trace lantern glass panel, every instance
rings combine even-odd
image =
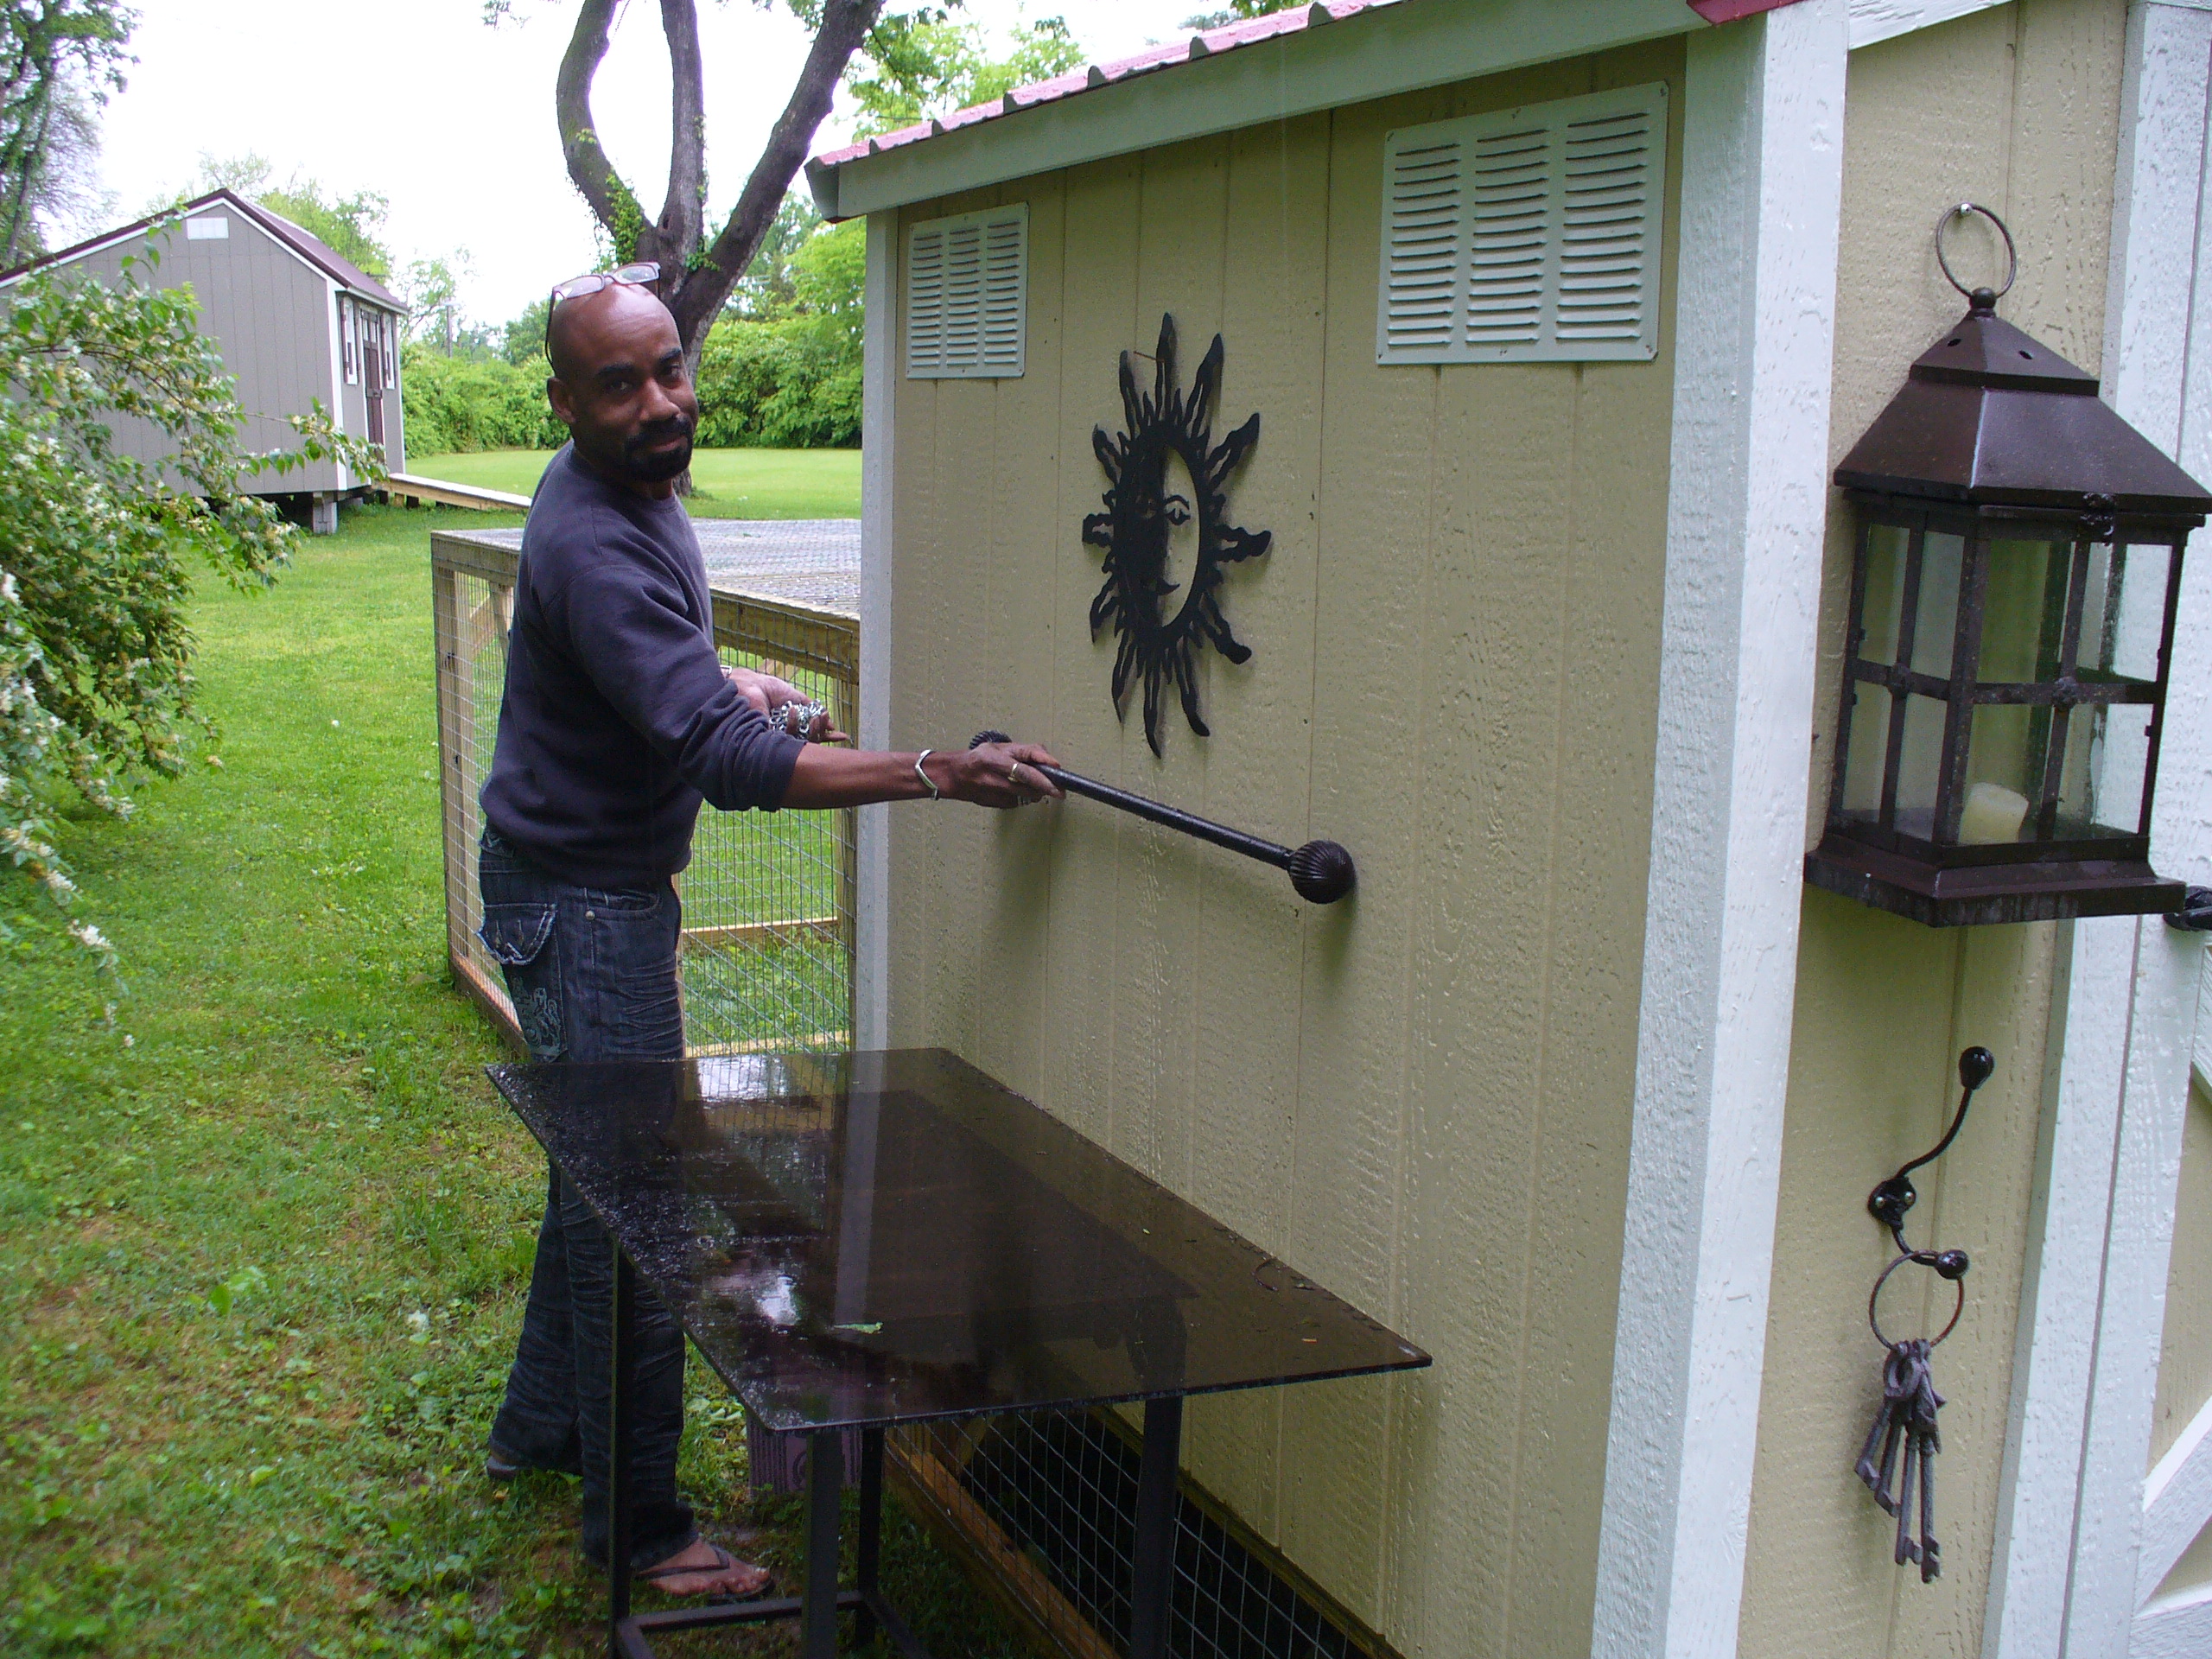
[[[1892,696],[1887,688],[1862,681],[1856,685],[1840,808],[1845,817],[1865,823],[1873,823],[1878,817],[1885,764]]]
[[[2070,544],[2037,541],[1994,541],[1989,546],[1977,679],[1983,683],[2019,683],[2052,681],[2057,677],[2072,550]]]
[[[2084,706],[2075,710],[2069,723],[2058,811],[2058,836],[2083,840],[2139,835],[2145,779],[2149,756],[2148,729],[2152,709],[2142,703],[2104,708]]]
[[[2169,549],[2158,545],[2130,547],[2100,544],[2091,549],[2079,655],[2082,668],[2094,677],[2120,677],[2148,683],[2156,679],[2158,653],[2162,636]]]
[[[1955,534],[1930,530],[1924,535],[1910,667],[1916,672],[1948,680],[1951,674],[1958,613],[1964,538]]]
[[[1858,654],[1864,660],[1890,665],[1896,661],[1910,533],[1905,527],[1878,523],[1868,527],[1866,550],[1866,572],[1861,620],[1862,636]],[[1858,709],[1863,715],[1866,705],[1863,689]],[[1878,750],[1875,762],[1878,774],[1882,760]],[[1859,715],[1854,714],[1854,733]]]
[[[2033,808],[2042,791],[2048,710],[2017,705],[1977,705],[1971,721],[1967,793],[1961,813],[1958,845],[1986,845],[2012,842],[2034,835]]]
[[[1901,833],[1925,840],[1933,838],[1936,797],[1941,772],[1948,706],[1942,700],[1908,694],[1902,747],[1898,766],[1896,827]]]

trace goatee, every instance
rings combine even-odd
[[[692,456],[694,423],[687,419],[640,430],[626,441],[624,447],[625,470],[640,482],[656,483],[676,478],[688,469]],[[656,447],[673,437],[683,440],[676,447],[664,449]]]

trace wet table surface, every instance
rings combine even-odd
[[[495,1066],[493,1080],[727,1382],[764,1424],[779,1429],[868,1426],[1042,1406],[1176,1395],[1421,1367],[1427,1354],[946,1051],[916,1050],[837,1055],[746,1056],[682,1061]]]

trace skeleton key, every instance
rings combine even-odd
[[[1936,1415],[1944,1400],[1935,1391],[1929,1362],[1932,1344],[1925,1338],[1891,1344],[1884,1367],[1884,1397],[1856,1465],[1856,1472],[1871,1491],[1878,1504],[1897,1519],[1894,1558],[1896,1563],[1918,1562],[1923,1583],[1941,1575],[1941,1547],[1934,1534],[1933,1457],[1942,1447]],[[1913,1535],[1916,1497],[1918,1535]],[[1881,1461],[1874,1462],[1878,1445]]]
[[[1894,1516],[1899,1509],[1893,1482],[1897,1471],[1898,1451],[1907,1434],[1907,1419],[1904,1408],[1910,1389],[1901,1361],[1901,1347],[1891,1347],[1885,1361],[1883,1395],[1854,1471],[1869,1488],[1880,1508]],[[1879,1464],[1874,1460],[1878,1447]]]
[[[1930,1582],[1941,1573],[1941,1547],[1934,1533],[1933,1459],[1942,1447],[1936,1417],[1944,1398],[1935,1391],[1924,1342],[1918,1365],[1919,1386],[1910,1404],[1910,1421],[1908,1433],[1915,1450],[1920,1491],[1920,1535],[1916,1553],[1920,1564],[1922,1582]]]

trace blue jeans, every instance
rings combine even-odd
[[[677,965],[682,908],[671,883],[655,890],[598,890],[565,884],[528,862],[512,845],[487,829],[479,851],[484,944],[499,963],[532,1059],[542,1062],[682,1058],[684,1048]],[[605,1566],[608,1552],[609,1385],[613,1257],[608,1234],[569,1183],[552,1169],[518,1348],[491,1433],[492,1449],[503,1461],[581,1474],[584,1486],[581,1544],[588,1558]],[[685,1336],[654,1292],[640,1281],[635,1305],[636,1436],[631,1449],[632,1571],[658,1564],[697,1537],[691,1510],[677,1494],[676,1465],[683,1425]]]

